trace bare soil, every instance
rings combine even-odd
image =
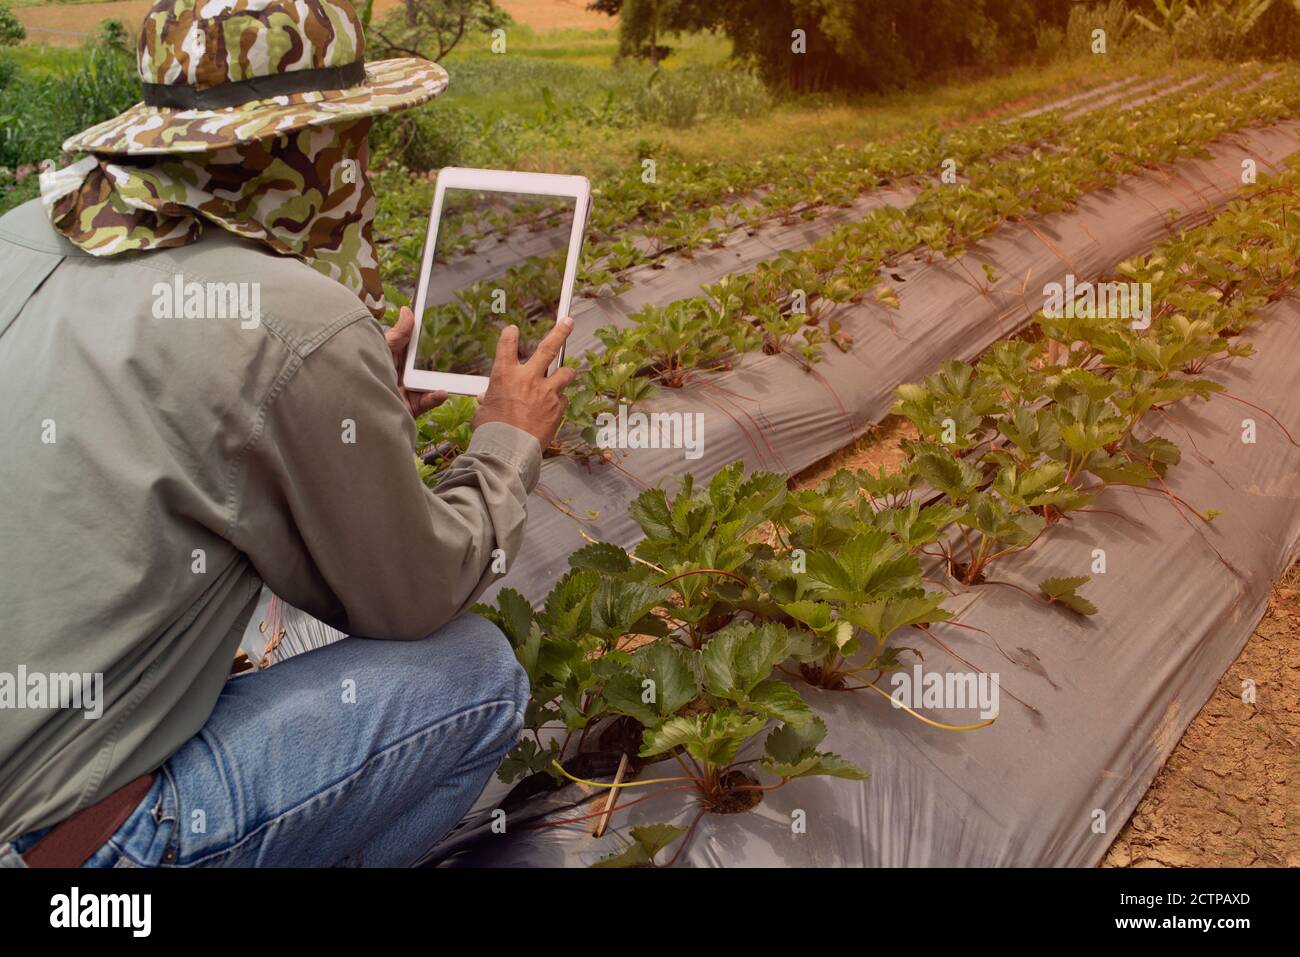
[[[1274,587],[1267,612],[1243,650],[1192,723],[1103,861],[1103,866],[1121,867],[1196,866],[1300,866],[1300,564],[1294,565]],[[1244,681],[1254,681],[1256,701],[1252,704],[1242,702]]]
[[[860,438],[793,476],[791,485],[797,489],[812,489],[843,468],[852,471],[867,469],[874,473],[883,465],[889,471],[894,471],[902,462],[905,456],[900,443],[905,439],[919,437],[916,429],[908,420],[895,416],[888,416]]]
[[[103,20],[118,18],[134,35],[154,0],[109,0],[95,3],[51,3],[43,5],[18,7],[13,12],[28,30],[27,44],[51,46],[78,46],[96,31]],[[617,19],[586,10],[587,0],[499,0],[499,4],[519,23],[538,31],[575,28],[582,29],[611,29],[617,25]],[[373,22],[377,22],[389,9],[400,4],[403,0],[374,0]]]

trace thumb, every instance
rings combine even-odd
[[[390,348],[395,351],[404,349],[410,339],[414,326],[414,317],[412,311],[404,306],[400,308],[397,322],[385,332],[385,338]]]

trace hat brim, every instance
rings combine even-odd
[[[198,153],[268,138],[310,126],[319,126],[386,113],[418,105],[442,93],[448,85],[448,73],[438,64],[418,58],[402,58],[366,63],[366,83],[341,90],[307,92],[258,100],[223,109],[195,110],[154,107],[139,103],[117,116],[70,137],[63,145],[64,152],[82,151],[105,154],[134,155]]]

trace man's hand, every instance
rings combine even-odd
[[[515,426],[533,435],[545,451],[557,432],[568,402],[562,391],[574,380],[575,371],[563,366],[548,378],[546,374],[548,367],[558,356],[563,344],[573,329],[573,320],[565,315],[543,339],[532,356],[524,363],[519,363],[518,348],[519,332],[514,325],[507,326],[500,334],[488,387],[480,402],[472,424],[475,428],[487,422],[499,421]]]
[[[417,417],[423,413],[441,404],[449,397],[445,391],[423,392],[408,391],[400,385],[404,368],[406,351],[414,331],[414,315],[408,307],[401,307],[397,324],[385,331],[385,338],[391,352],[399,383],[399,391],[413,417]]]

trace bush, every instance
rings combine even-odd
[[[130,52],[132,45],[132,38],[121,20],[114,18],[101,21],[97,35],[98,46],[111,48],[124,52]]]
[[[1067,7],[1059,0],[872,0],[725,0],[614,0],[599,9],[620,14],[620,50],[625,54],[658,57],[661,36],[675,31],[722,30],[731,40],[735,57],[753,66],[770,86],[801,91],[840,89],[874,91],[907,86],[964,67],[986,67],[1029,57],[1034,53],[1038,24],[1063,26]],[[805,49],[793,49],[802,40]]]
[[[366,32],[373,56],[380,57],[420,55],[440,63],[469,34],[488,33],[512,24],[511,17],[492,0],[407,0],[407,2],[390,9],[378,24],[370,25],[372,6],[368,4],[363,12],[367,28]]]
[[[659,123],[675,128],[689,127],[703,118],[713,116],[754,116],[770,108],[773,99],[758,78],[743,70],[693,65],[680,70],[656,73],[635,100],[636,113],[644,120]]]
[[[11,11],[7,4],[0,3],[0,46],[13,46],[21,42],[26,36],[25,27]]]
[[[463,145],[474,126],[472,115],[462,109],[439,104],[424,110],[411,110],[385,114],[377,117],[372,134],[373,152],[394,157],[404,166],[414,171],[422,172],[459,164]]]
[[[1219,0],[1189,7],[1172,30],[1173,42],[1180,55],[1231,60],[1258,58],[1294,57],[1300,52],[1300,13],[1290,2],[1274,0]]]
[[[1071,7],[1065,31],[1064,48],[1069,56],[1092,54],[1093,30],[1104,29],[1107,53],[1115,53],[1135,28],[1134,14],[1122,0],[1110,0],[1106,2],[1090,5],[1078,4]]]
[[[96,48],[89,52],[80,67],[55,77],[31,78],[20,73],[0,89],[0,166],[16,168],[59,156],[64,138],[122,112],[140,99],[140,83],[134,59],[113,48]]]
[[[1051,25],[1040,25],[1036,33],[1035,54],[1035,62],[1040,66],[1045,66],[1060,56],[1064,48],[1065,42],[1065,34],[1063,30]]]
[[[424,172],[452,165],[507,167],[513,164],[521,133],[526,127],[509,117],[484,118],[471,109],[436,103],[433,107],[395,112],[378,117],[371,140],[376,155],[386,155],[396,159],[404,166],[416,172]]]

